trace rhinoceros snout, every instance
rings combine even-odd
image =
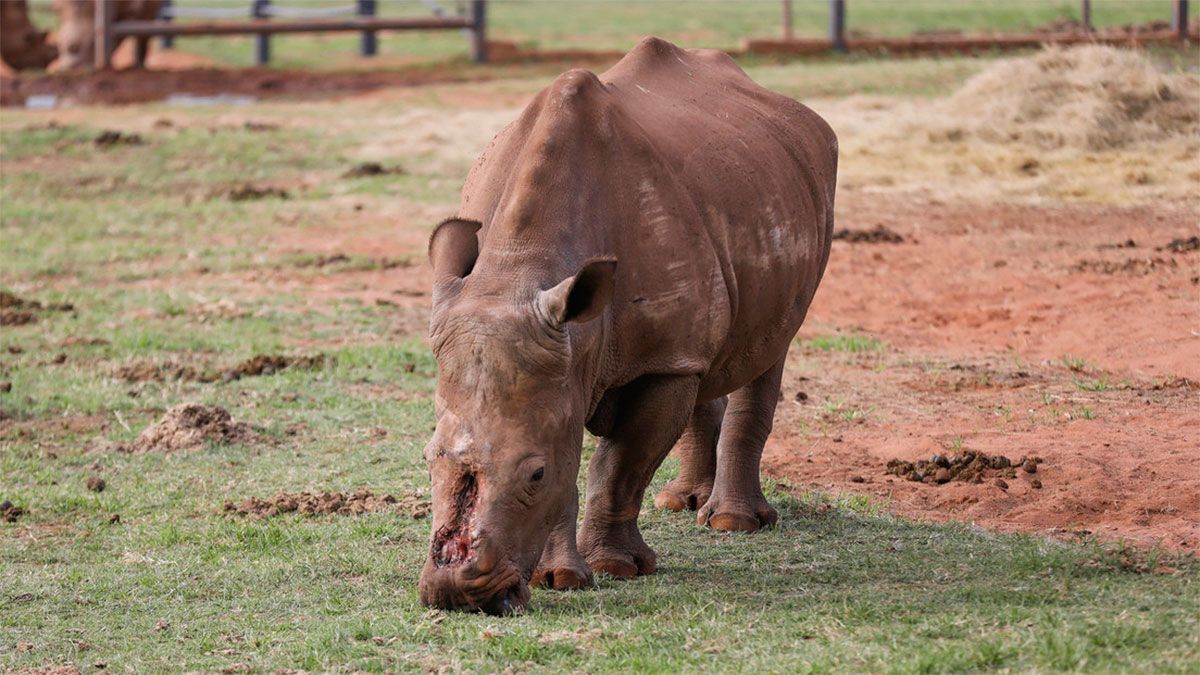
[[[493,615],[512,615],[523,611],[529,606],[530,590],[528,584],[511,565],[503,565],[490,572],[482,572],[474,562],[453,566],[439,566],[432,559],[427,562],[422,574],[419,587],[420,600],[423,605],[440,609],[473,612],[482,612]]]

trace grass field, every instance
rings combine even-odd
[[[781,13],[779,0],[495,0],[489,4],[489,34],[492,39],[510,41],[527,48],[552,49],[623,50],[643,36],[656,35],[688,47],[737,48],[745,38],[781,35]],[[1061,20],[1081,18],[1078,0],[856,0],[848,5],[848,29],[853,33],[900,37],[919,31],[961,30],[970,33],[1026,31]],[[311,68],[344,67],[357,62],[358,36],[348,33],[273,37],[273,66]],[[385,35],[379,42],[383,60],[428,61],[465,58],[467,41],[458,31]],[[1101,28],[1168,20],[1170,3],[1163,0],[1094,0],[1093,24]],[[180,48],[224,65],[247,66],[253,64],[253,37],[201,38],[179,40]],[[794,1],[794,34],[819,38],[827,33],[828,3],[821,0]],[[380,14],[428,16],[430,11],[418,0],[379,0]],[[176,0],[177,6],[238,8],[250,6],[248,0]],[[47,27],[55,23],[49,0],[32,0],[35,22]],[[318,8],[351,3],[309,0],[275,0],[280,7]]]
[[[560,594],[535,590],[532,613],[512,619],[430,612],[418,605],[415,586],[428,539],[428,521],[397,515],[237,518],[222,513],[223,502],[285,491],[370,489],[394,494],[429,491],[420,453],[433,423],[434,363],[421,341],[422,300],[404,301],[429,226],[455,209],[460,179],[487,133],[474,128],[471,105],[502,105],[539,86],[533,79],[481,85],[447,85],[380,98],[184,110],[156,105],[62,111],[53,127],[35,112],[6,112],[0,127],[0,287],[26,299],[74,305],[74,311],[37,311],[34,322],[0,331],[0,412],[0,495],[29,511],[13,523],[0,523],[0,671],[65,663],[87,670],[364,670],[832,672],[836,671],[936,672],[981,670],[1194,672],[1200,659],[1200,565],[1165,553],[993,533],[968,526],[908,522],[886,514],[886,504],[772,484],[769,496],[781,510],[780,527],[755,536],[721,535],[697,528],[688,517],[644,508],[643,530],[660,555],[660,574],[625,583],[602,577],[596,590]],[[923,95],[947,91],[979,67],[974,60],[758,65],[751,74],[794,95],[830,95],[862,90]],[[129,454],[113,449],[183,400],[220,405],[257,429],[257,441],[169,454]],[[275,353],[324,355],[323,366],[225,382],[126,380],[119,369],[134,362],[180,363],[220,372],[251,356]],[[872,338],[809,335],[806,368],[821,369],[824,357],[885,349]],[[405,167],[405,175],[346,179],[342,173],[365,158]],[[246,183],[285,189],[289,197],[231,202],[229,188]],[[140,133],[141,144],[94,145],[101,129]],[[452,111],[453,138],[419,122]],[[98,474],[108,483],[104,492],[89,492],[85,481]],[[656,485],[678,470],[670,459]]]

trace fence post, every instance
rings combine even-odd
[[[259,66],[264,66],[268,64],[270,60],[270,34],[266,33],[257,33],[255,40],[255,63]],[[257,19],[269,19],[269,12],[270,0],[253,0],[252,7],[252,16]]]
[[[832,49],[836,52],[847,52],[845,33],[846,4],[844,0],[830,0],[830,11],[829,30]]]
[[[114,38],[112,28],[115,7],[113,3],[101,1],[95,4],[94,21],[94,66],[98,69],[108,69],[112,67],[112,55],[114,47]]]
[[[486,0],[471,0],[470,7],[470,17],[472,25],[471,31],[471,57],[474,63],[484,63],[488,62],[486,31]]]
[[[1184,41],[1188,40],[1188,19],[1189,9],[1187,0],[1174,0],[1172,16],[1172,28],[1179,40]]]
[[[1092,21],[1091,4],[1091,0],[1081,0],[1081,21],[1084,31],[1088,33],[1094,32]]]
[[[783,39],[789,41],[793,39],[793,13],[792,0],[782,0]]]
[[[159,20],[167,22],[173,21],[173,0],[162,0],[161,8],[159,14]],[[164,49],[173,49],[174,36],[168,35],[164,35],[160,37],[160,46]]]
[[[377,54],[377,35],[375,31],[363,31],[361,34],[360,45],[360,54],[365,57],[374,56]],[[376,0],[357,0],[357,12],[358,16],[369,17],[375,17],[377,9],[377,4]]]

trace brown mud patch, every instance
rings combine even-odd
[[[0,326],[17,326],[30,324],[36,322],[44,312],[72,312],[76,309],[72,303],[45,303],[20,297],[10,292],[0,290]]]
[[[265,518],[286,513],[296,513],[309,516],[322,515],[338,515],[349,516],[370,513],[403,513],[414,519],[426,518],[430,511],[430,504],[427,498],[418,491],[397,497],[389,494],[377,495],[365,488],[348,494],[340,492],[305,492],[291,493],[281,492],[269,498],[249,498],[238,502],[226,501],[222,510],[229,515],[256,518]]]
[[[845,241],[851,243],[901,243],[905,240],[902,235],[881,224],[877,224],[874,228],[862,230],[853,230],[844,228],[835,230],[832,236],[833,241]]]
[[[96,146],[101,148],[122,145],[142,145],[145,141],[139,134],[124,132],[116,130],[103,130],[93,139],[92,143]]]
[[[26,510],[20,507],[15,505],[9,500],[0,501],[0,522],[13,523],[17,521],[21,516],[26,514]]]
[[[342,178],[353,178],[372,177],[386,175],[404,175],[408,172],[401,166],[397,165],[387,166],[379,162],[370,161],[358,164],[353,167],[342,174]]]
[[[159,382],[186,381],[207,383],[216,382],[231,382],[245,377],[270,376],[288,369],[312,370],[323,367],[327,358],[321,354],[292,356],[276,354],[254,356],[230,368],[221,369],[208,366],[197,366],[175,360],[156,361],[150,360],[137,360],[121,365],[113,372],[114,376],[128,382]]]
[[[130,453],[171,452],[195,448],[207,444],[243,444],[253,442],[258,436],[248,424],[235,422],[229,412],[219,407],[188,403],[169,409],[160,420],[147,428],[131,443],[119,445],[116,450]]]

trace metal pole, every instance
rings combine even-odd
[[[271,47],[270,42],[270,34],[266,33],[257,33],[255,40],[256,45],[255,54],[255,63],[259,66],[264,66],[269,63]],[[252,9],[252,17],[259,18],[265,19],[269,18],[269,8],[271,0],[253,0]]]
[[[162,0],[162,3],[159,16],[160,20],[167,22],[173,21],[173,8],[174,0]],[[174,37],[170,35],[164,35],[160,37],[160,46],[164,49],[173,49]]]
[[[470,16],[472,24],[471,33],[471,58],[476,63],[484,63],[488,62],[486,31],[486,0],[471,0],[470,7]]]
[[[830,0],[830,17],[829,26],[830,38],[832,49],[836,52],[847,52],[845,33],[846,5],[845,0]]]
[[[95,4],[94,21],[94,66],[98,69],[110,69],[112,65],[112,55],[114,48],[114,38],[112,30],[113,17],[115,8],[112,2],[101,0]]]
[[[1187,0],[1174,0],[1172,16],[1172,29],[1180,41],[1186,41],[1188,38],[1188,19],[1189,9]]]
[[[360,53],[365,57],[375,56],[377,53],[377,34],[373,31],[363,31],[361,34],[360,45]],[[377,9],[377,4],[376,0],[357,0],[357,12],[358,16],[375,17]]]
[[[782,0],[782,9],[783,35],[784,39],[789,41],[793,39],[793,11],[792,0]]]
[[[1094,32],[1094,28],[1092,24],[1091,0],[1081,0],[1081,21],[1084,31],[1088,33]]]

